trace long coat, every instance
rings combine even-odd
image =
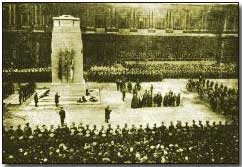
[[[105,108],[105,117],[106,119],[110,119],[110,116],[111,110],[107,108]]]
[[[38,101],[38,95],[36,94],[35,93],[34,98],[35,103],[39,102]]]
[[[65,118],[65,109],[64,111],[63,109],[59,111],[60,118],[63,119]]]

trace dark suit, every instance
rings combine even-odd
[[[65,110],[63,109],[62,108],[59,112],[60,117],[61,121],[61,125],[65,124],[64,123],[65,115]]]
[[[59,97],[60,97],[57,93],[55,96],[55,103],[57,107],[59,103]]]
[[[109,108],[105,108],[105,121],[107,124],[110,118],[110,116],[111,110]]]
[[[38,95],[36,94],[34,95],[35,107],[39,106],[38,105]]]

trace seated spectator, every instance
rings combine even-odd
[[[159,127],[156,123],[151,128],[148,123],[145,128],[141,125],[137,128],[133,124],[129,129],[127,124],[121,129],[119,125],[113,129],[110,123],[106,129],[102,126],[99,130],[95,124],[92,129],[88,125],[84,126],[81,122],[77,127],[73,122],[69,128],[68,125],[48,128],[44,125],[40,130],[38,126],[33,130],[33,134],[28,123],[23,131],[19,125],[16,131],[12,125],[9,129],[3,128],[3,162],[6,163],[104,163],[185,163],[239,163],[239,152],[238,148],[239,144],[238,122],[213,123],[211,126],[207,120],[206,125],[200,120],[198,126],[194,120],[192,126],[189,126],[188,122],[183,126],[180,120],[174,125],[172,121],[167,128],[162,121]],[[22,131],[25,138],[23,140]]]

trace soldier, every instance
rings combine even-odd
[[[129,130],[127,123],[125,123],[125,125],[122,129],[122,133],[125,139],[127,137]]]
[[[109,106],[108,105],[105,109],[105,122],[108,123],[110,118],[110,114],[112,110],[111,110]]]
[[[179,106],[180,104],[180,94],[179,92],[176,98],[176,106]]]
[[[21,125],[18,125],[18,127],[15,132],[16,137],[19,137],[23,135],[23,130],[21,129]]]
[[[148,107],[152,107],[152,101],[153,103],[152,96],[151,92],[148,91],[147,103]]]
[[[30,137],[28,136],[32,135],[32,130],[29,126],[29,123],[26,123],[26,125],[24,129],[24,136],[26,137]]]
[[[23,102],[25,102],[27,97],[27,95],[26,88],[24,87],[21,88],[22,92],[22,98]]]
[[[56,108],[59,104],[59,100],[60,96],[59,97],[58,92],[56,92],[55,96],[55,100]]]
[[[118,91],[120,90],[120,80],[119,77],[116,81],[117,92]]]
[[[111,124],[108,124],[108,128],[106,129],[106,133],[109,137],[113,132],[113,127],[112,129]]]
[[[132,91],[132,82],[131,84],[130,79],[127,84],[128,90],[130,94]]]
[[[7,113],[9,110],[6,103],[3,103],[3,109],[2,109],[4,113]]]
[[[34,96],[35,107],[38,107],[38,93],[36,92]]]
[[[153,105],[154,107],[158,106],[158,94],[154,94],[153,101]]]
[[[19,90],[19,104],[22,104],[23,96],[23,92],[21,88]]]
[[[153,93],[153,85],[152,83],[150,88],[151,96]]]
[[[90,89],[86,89],[86,96],[89,96],[90,95],[89,90]]]
[[[125,82],[121,88],[122,95],[122,99],[124,102],[126,94],[127,89],[126,91],[126,87]]]
[[[162,97],[161,93],[158,93],[157,98],[157,103],[158,107],[161,107],[162,101]]]
[[[41,131],[38,125],[37,125],[34,131],[34,136],[39,136],[37,135],[41,133]]]
[[[61,107],[61,111],[60,109],[59,113],[60,118],[61,122],[62,127],[64,125],[65,115],[65,111],[63,107]]]
[[[164,97],[163,103],[163,107],[164,105],[166,107],[168,104],[168,94],[166,93]]]
[[[137,79],[135,87],[136,90],[139,91],[141,90],[141,85],[139,80]]]

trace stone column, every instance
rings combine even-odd
[[[43,25],[45,26],[45,15],[43,15],[42,18]]]
[[[31,24],[34,25],[35,23],[35,5],[32,5],[31,12]]]
[[[8,16],[9,14],[8,19],[8,24],[11,25],[12,24],[11,20],[12,14],[12,7],[11,2],[8,6]]]
[[[113,13],[114,11],[114,27],[117,28],[118,28],[117,19],[116,8],[112,8],[114,9]]]
[[[134,8],[133,13],[133,26],[136,30],[136,12]]]
[[[27,17],[27,24],[29,27],[30,21],[30,14],[28,12]]]
[[[13,23],[15,26],[16,22],[16,4],[13,4]]]
[[[205,14],[204,17],[204,29],[206,32],[207,28],[207,14]]]
[[[154,18],[152,17],[154,17],[153,13],[153,9],[152,8],[151,15],[151,25],[153,29],[154,27]]]
[[[41,26],[42,24],[42,7],[43,6],[39,5],[39,22]]]
[[[236,17],[237,16],[234,16],[233,23],[233,31],[236,31],[237,30]]]
[[[149,8],[148,21],[148,28],[151,28],[151,17],[150,10]]]
[[[35,4],[34,7],[34,11],[35,19],[34,17],[35,22],[34,20],[35,25],[38,24],[38,21],[37,16],[38,18],[37,14],[38,16],[37,11],[37,4]]]
[[[225,16],[224,24],[223,31],[226,32],[227,30],[227,16]]]
[[[189,30],[190,28],[190,13],[191,12],[187,11],[186,20],[186,29]]]
[[[40,46],[39,42],[36,42],[35,55],[35,61],[37,68],[39,64],[40,54]]]
[[[170,25],[171,23],[170,29],[172,29],[173,31],[174,25],[174,15],[171,9],[170,14]]]
[[[201,30],[205,29],[204,28],[204,13],[202,13],[201,20]]]
[[[166,22],[166,29],[169,29],[169,11],[167,11]]]
[[[23,23],[23,14],[20,14],[20,24],[22,27]]]

